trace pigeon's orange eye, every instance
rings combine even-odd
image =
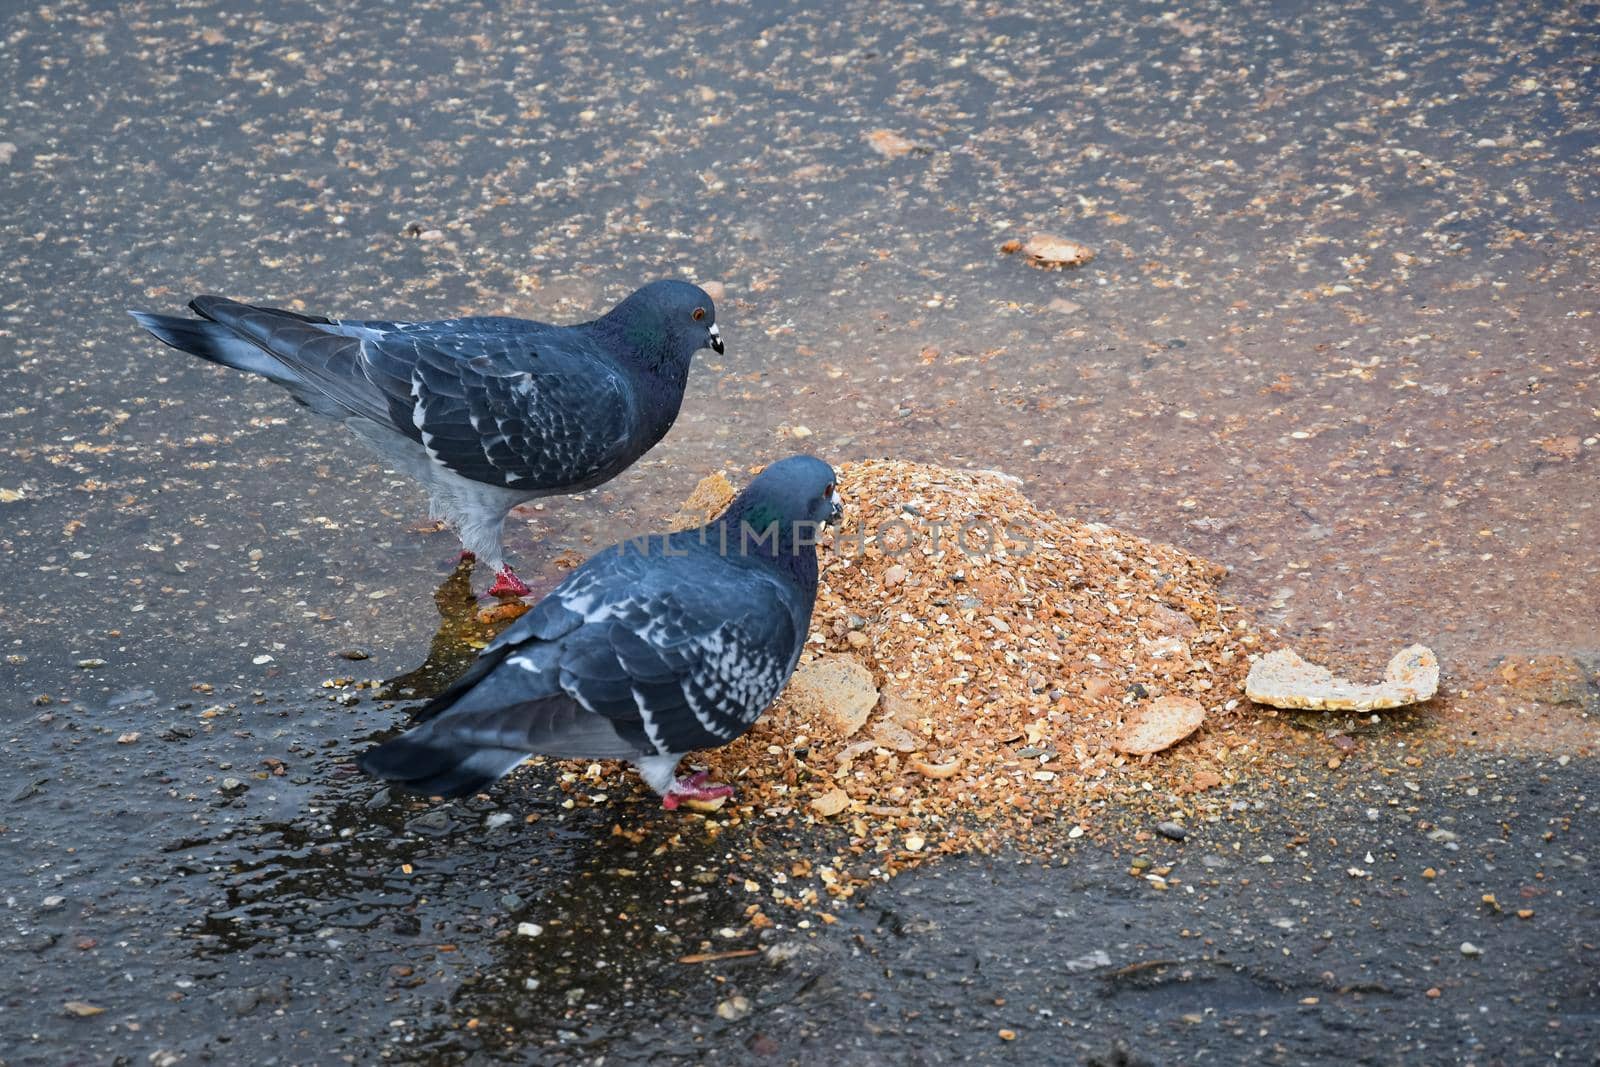
[[[706,315],[706,309],[702,307],[697,307],[692,313],[693,320],[700,321],[704,319]]]

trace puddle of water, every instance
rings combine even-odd
[[[567,809],[552,771],[523,771],[493,804],[475,800],[443,805],[396,799],[363,778],[342,779],[328,760],[314,797],[289,822],[255,819],[220,837],[171,841],[166,861],[188,879],[195,917],[177,937],[198,974],[274,968],[291,959],[295,970],[313,972],[352,958],[425,1017],[407,1016],[404,1039],[441,1056],[460,1044],[454,1031],[466,1014],[494,1019],[527,1039],[579,1046],[623,1035],[628,1026],[599,1021],[665,1011],[657,996],[662,974],[675,958],[731,952],[750,955],[755,936],[746,923],[750,892],[726,872],[731,855],[717,837],[692,820],[659,813],[651,796],[628,796]]]

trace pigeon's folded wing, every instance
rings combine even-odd
[[[616,368],[583,351],[526,349],[464,358],[401,336],[368,343],[381,347],[413,347],[407,390],[411,423],[431,457],[459,475],[477,481],[520,489],[568,487],[581,484],[628,458],[638,424],[630,384]]]
[[[417,714],[436,737],[568,757],[605,758],[685,752],[725,744],[743,734],[779,694],[793,670],[804,635],[798,632],[786,587],[770,574],[699,549],[684,555],[643,554],[626,545],[598,554],[496,639],[462,678]],[[652,548],[659,553],[661,538],[652,538]]]
[[[587,606],[590,621],[564,641],[560,662],[560,687],[580,705],[618,724],[618,730],[639,729],[657,752],[675,754],[726,744],[744,733],[779,694],[793,669],[801,639],[779,583],[753,569],[727,567],[735,580],[715,578],[667,588],[647,578],[622,598]]]

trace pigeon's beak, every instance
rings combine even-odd
[[[723,354],[725,350],[718,326],[714,322],[708,329],[710,346],[718,355]]]
[[[842,522],[844,511],[843,503],[836,489],[830,497],[830,514],[826,521],[828,524],[837,525]]]

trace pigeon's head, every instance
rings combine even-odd
[[[711,297],[700,287],[682,280],[658,280],[643,286],[614,308],[606,317],[620,327],[635,347],[660,367],[671,367],[685,372],[695,352],[708,347],[720,354],[725,351]]]
[[[815,544],[819,528],[825,524],[837,523],[843,516],[843,506],[837,490],[837,475],[829,464],[809,455],[796,455],[768,465],[730,504],[721,521],[744,532],[741,543],[761,545],[763,536],[776,536],[776,545],[790,550]]]

